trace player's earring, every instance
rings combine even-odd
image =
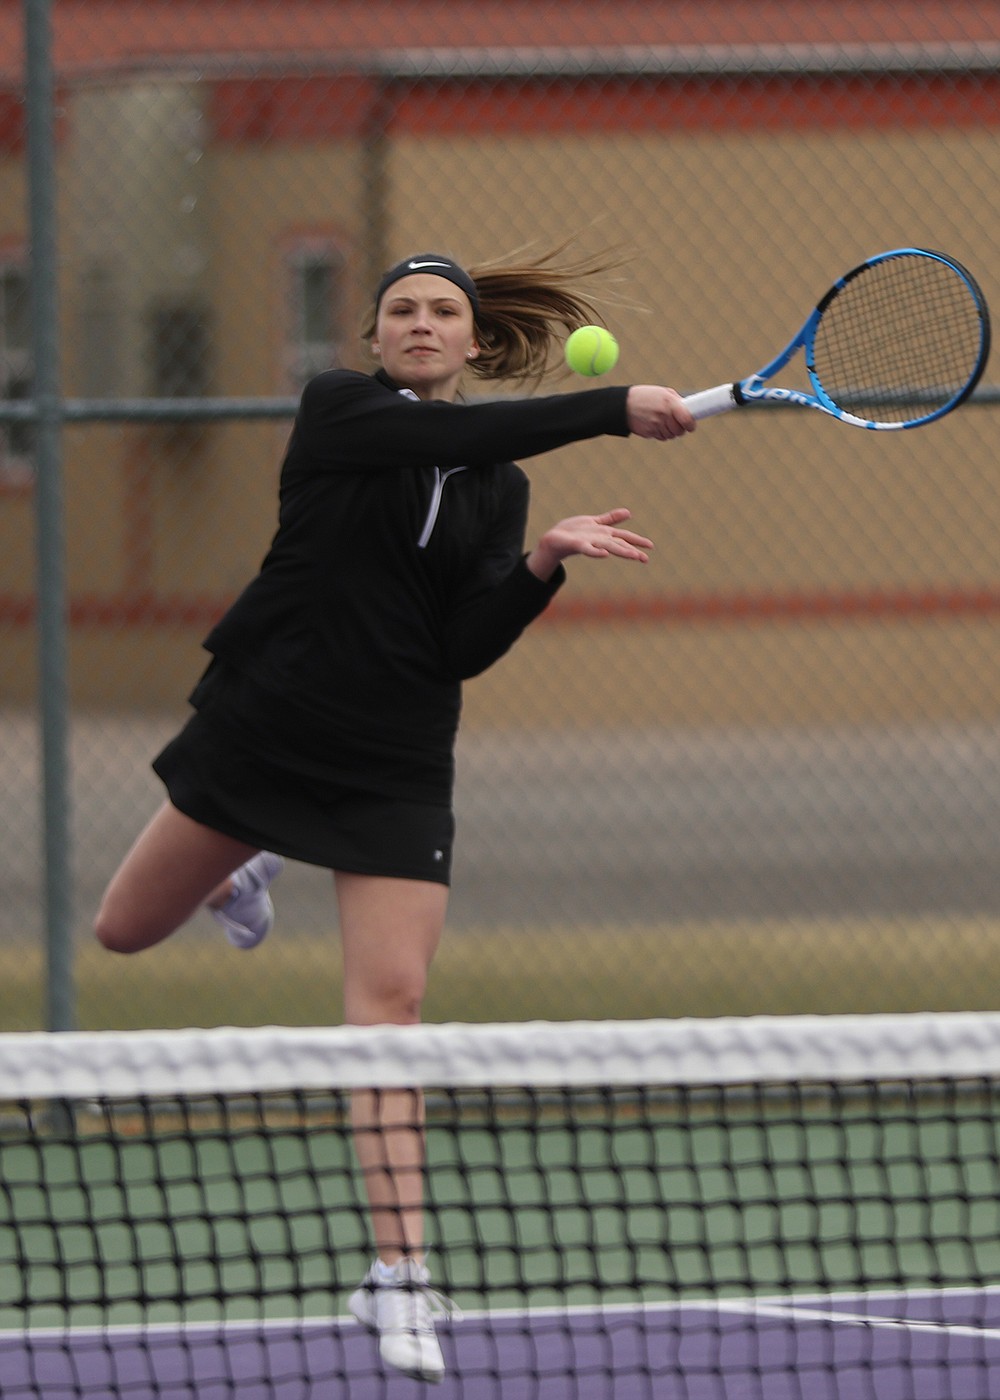
[[[372,345],[372,354],[378,356],[381,352],[381,347],[377,343]]]

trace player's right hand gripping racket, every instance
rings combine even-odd
[[[931,422],[955,409],[971,395],[985,368],[990,346],[990,325],[987,304],[974,278],[958,261],[942,253],[920,248],[899,248],[872,257],[840,278],[820,301],[795,337],[770,363],[750,377],[690,395],[684,399],[697,420],[760,401],[812,407],[851,425],[877,430],[905,429]],[[801,347],[813,393],[768,383]]]

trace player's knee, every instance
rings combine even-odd
[[[128,935],[128,931],[112,918],[105,910],[101,909],[96,916],[94,922],[94,933],[98,942],[106,949],[113,952],[126,953],[133,951],[132,943]]]
[[[402,1025],[415,1024],[420,1021],[427,980],[426,972],[397,969],[392,977],[383,977],[375,986],[349,989],[345,1008],[348,1021],[357,1024],[385,1024]]]
[[[397,1000],[397,1006],[394,1024],[415,1024],[421,1020],[423,999],[425,989],[422,985],[419,990],[414,989],[401,994]]]
[[[96,940],[108,951],[124,954],[135,953],[161,940],[170,931],[145,927],[141,920],[124,915],[105,903],[98,911],[93,924]]]
[[[425,988],[423,982],[420,985],[401,983],[383,993],[378,999],[380,1008],[373,1017],[375,1023],[383,1022],[387,1024],[402,1025],[414,1024],[420,1022]]]

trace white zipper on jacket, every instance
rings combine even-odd
[[[438,467],[434,467],[435,481],[427,516],[416,546],[421,549],[426,548],[438,517],[445,481],[453,474],[467,470],[466,466],[452,467],[444,472]],[[410,388],[404,388],[397,391],[402,395],[414,401],[419,401],[418,396]]]
[[[435,467],[435,482],[427,517],[416,546],[421,549],[426,547],[433,531],[439,512],[445,482],[451,475],[468,470],[467,466],[458,466],[443,472],[439,467]]]

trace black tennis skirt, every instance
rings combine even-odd
[[[215,693],[206,698],[197,688],[192,699],[205,701],[154,760],[152,767],[164,784],[172,804],[191,819],[256,848],[269,850],[288,858],[334,870],[415,879],[450,885],[455,822],[449,793],[439,801],[414,798],[365,788],[321,762],[310,763],[247,730]]]

